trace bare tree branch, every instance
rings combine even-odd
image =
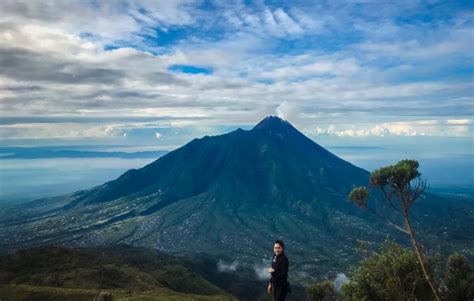
[[[378,218],[389,224],[391,226],[403,233],[407,235],[409,235],[409,232],[405,229],[398,225],[390,221],[390,219],[386,216],[380,214],[374,209],[367,206],[368,207],[365,207],[368,211]]]

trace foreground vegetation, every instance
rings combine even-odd
[[[115,300],[236,300],[232,296],[203,278],[186,267],[182,261],[176,258],[153,250],[123,246],[117,246],[106,248],[73,250],[60,247],[45,247],[21,251],[11,255],[0,257],[0,297],[1,301],[10,300],[93,300],[97,297],[108,296]]]
[[[215,295],[209,296],[181,293],[165,288],[156,289],[151,291],[136,291],[113,289],[105,290],[100,292],[90,289],[81,289],[63,288],[39,286],[21,285],[0,285],[0,296],[2,301],[62,301],[66,300],[75,301],[107,300],[114,301],[161,301],[165,300],[170,301],[231,301],[236,299],[229,296],[221,295]]]
[[[307,288],[307,293],[310,300],[436,300],[451,300],[455,301],[474,300],[474,275],[467,259],[462,255],[456,253],[449,256],[447,263],[443,266],[441,256],[428,256],[419,243],[410,215],[412,207],[417,200],[421,198],[427,185],[426,180],[422,179],[419,170],[419,162],[405,159],[395,164],[377,169],[370,174],[369,187],[361,186],[354,188],[348,196],[349,200],[358,206],[385,220],[388,224],[409,237],[413,250],[406,249],[393,242],[387,241],[382,245],[378,252],[368,252],[367,256],[358,267],[353,270],[351,280],[342,287],[342,291],[338,294],[330,281],[315,284]],[[369,189],[373,196],[369,200]]]
[[[352,272],[349,282],[342,286],[342,290],[337,292],[332,282],[327,280],[307,287],[306,291],[309,300],[330,301],[334,300],[349,301],[363,300],[367,301],[376,300],[396,301],[417,300],[434,300],[434,296],[421,268],[417,261],[417,257],[414,251],[403,247],[391,241],[386,241],[377,252],[366,252],[366,257]],[[474,272],[466,258],[462,255],[456,253],[449,256],[446,262],[438,256],[425,257],[424,264],[440,285],[438,292],[442,300],[453,301],[469,301],[474,299]]]

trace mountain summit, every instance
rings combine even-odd
[[[301,271],[328,271],[353,261],[358,257],[354,249],[357,240],[383,240],[388,230],[383,222],[378,222],[364,211],[353,207],[347,200],[347,195],[354,186],[367,184],[369,173],[336,156],[307,137],[286,121],[274,116],[268,116],[250,130],[238,130],[222,135],[195,139],[140,169],[129,170],[116,179],[96,187],[62,196],[35,201],[15,211],[13,215],[0,219],[0,251],[9,252],[16,249],[47,244],[63,244],[71,246],[92,246],[122,243],[150,247],[173,253],[204,253],[242,260],[252,266],[271,254],[272,241],[276,238],[283,238],[291,250],[293,262],[301,265]]]
[[[267,134],[280,135],[281,138],[294,138],[299,137],[299,139],[310,140],[294,127],[288,121],[284,120],[279,117],[275,116],[268,116],[259,122],[251,131],[259,131],[267,133]],[[313,141],[310,142],[314,143]]]
[[[296,131],[297,131],[290,123],[284,120],[279,117],[270,115],[266,117],[257,124],[253,129],[254,130],[260,130],[276,132],[288,132],[289,130]]]

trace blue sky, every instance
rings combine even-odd
[[[267,115],[278,115],[288,120],[310,137],[325,145],[405,145],[407,149],[420,147],[415,141],[422,141],[431,146],[425,152],[439,151],[473,153],[473,57],[474,25],[472,1],[130,1],[7,1],[0,2],[0,137],[3,146],[14,145],[36,146],[77,144],[139,146],[172,149],[196,137],[221,133],[240,127],[249,128]],[[450,144],[443,141],[461,141]]]

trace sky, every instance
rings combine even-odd
[[[91,145],[173,149],[196,137],[222,133],[241,127],[249,129],[267,115],[276,115],[288,120],[310,137],[327,145],[368,145],[401,144],[434,153],[433,147],[449,152],[473,154],[474,38],[474,5],[472,1],[227,1],[155,1],[37,1],[1,0],[0,5],[0,137],[2,146]]]

